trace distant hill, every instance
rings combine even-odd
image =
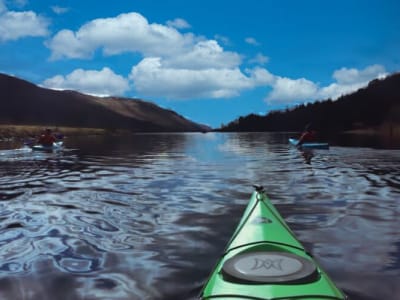
[[[335,101],[329,99],[280,111],[273,111],[264,116],[252,114],[239,118],[233,121],[219,129],[221,131],[301,131],[307,123],[311,123],[318,131],[330,134],[346,131],[385,127],[392,131],[394,126],[400,128],[400,73],[397,73],[380,80],[377,79],[370,82],[367,87],[361,89],[351,94],[343,96]]]
[[[210,128],[186,119],[173,111],[162,108],[152,103],[137,99],[118,98],[112,97],[104,98],[87,95],[74,91],[58,91],[39,87],[26,81],[0,73],[0,124],[55,126],[62,126],[109,129],[124,129],[136,132],[174,132],[197,131],[206,131]]]

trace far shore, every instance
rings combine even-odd
[[[61,133],[66,136],[81,136],[102,135],[109,134],[115,132],[115,131],[108,130],[100,128],[84,128],[57,126],[28,125],[6,125],[2,124],[0,127],[0,141],[18,140],[22,140],[30,138],[35,138],[39,136],[46,128],[50,128],[56,133]]]
[[[400,139],[400,124],[395,124],[387,123],[378,127],[362,128],[346,131],[345,131],[341,134],[346,134],[373,136],[378,136],[386,138]]]
[[[132,131],[124,129],[85,128],[79,127],[56,126],[34,125],[20,125],[0,124],[0,141],[23,141],[27,139],[36,138],[47,128],[51,129],[56,133],[60,133],[66,136],[94,136],[117,135],[128,135],[133,133]],[[395,140],[400,140],[400,125],[390,125],[386,124],[381,126],[373,128],[361,128],[342,132],[337,134],[342,135],[373,136],[392,139]]]
[[[58,133],[62,134],[67,137],[94,136],[126,136],[138,133],[141,133],[132,130],[126,129],[120,128],[122,129],[93,128],[77,127],[59,126],[45,125],[20,125],[0,124],[0,141],[12,141],[16,142],[39,137],[47,128],[51,129],[54,133]]]

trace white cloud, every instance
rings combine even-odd
[[[249,60],[249,63],[263,65],[267,63],[268,63],[269,59],[270,58],[266,56],[261,53],[258,53],[255,57]]]
[[[293,103],[301,101],[311,101],[319,99],[322,100],[330,98],[330,99],[335,100],[342,96],[356,91],[361,88],[366,86],[373,79],[386,77],[387,73],[382,65],[371,65],[362,70],[344,68],[334,71],[333,76],[334,82],[326,86],[322,87],[318,84],[303,78],[299,79],[282,78],[277,76],[275,81],[271,84],[272,90],[267,96],[265,100],[268,102]]]
[[[290,78],[273,74],[263,68],[258,67],[241,72],[242,56],[235,52],[225,50],[218,41],[230,42],[222,36],[214,40],[188,33],[183,34],[177,30],[190,26],[184,19],[169,20],[166,25],[151,23],[139,13],[131,12],[108,18],[95,19],[83,25],[76,32],[66,29],[60,31],[46,44],[52,52],[51,59],[71,58],[88,59],[100,48],[104,55],[115,55],[127,52],[140,53],[144,57],[137,65],[133,66],[129,77],[137,93],[153,97],[165,97],[173,99],[210,98],[223,98],[237,96],[244,90],[260,86],[268,87],[272,89],[266,97],[267,102],[295,103],[329,98],[336,99],[343,94],[352,92],[365,85],[371,80],[386,74],[384,67],[377,65],[370,66],[362,70],[342,68],[333,73],[334,82],[326,87],[305,78]],[[72,80],[74,72],[65,77],[57,77],[54,83],[59,81],[70,88],[87,91],[86,86],[79,86],[80,81]],[[259,66],[267,63],[269,58],[259,52],[255,57],[247,61]],[[117,81],[124,84],[119,89],[112,88],[120,93],[128,89],[128,80],[121,77]],[[253,45],[260,45],[255,38],[247,37],[246,42]],[[84,74],[89,71],[79,70]],[[96,94],[99,87],[94,87]],[[100,89],[100,94],[107,94]]]
[[[379,65],[373,65],[369,66],[362,70],[358,70],[354,68],[351,69],[343,68],[334,72],[333,77],[340,84],[355,84],[372,80],[370,79],[385,77],[387,74],[383,66]]]
[[[257,46],[261,45],[259,43],[255,38],[251,37],[247,37],[246,39],[245,37],[245,42],[251,45]]]
[[[193,34],[181,34],[174,28],[158,24],[149,24],[146,18],[137,13],[126,13],[113,18],[105,18],[92,20],[84,25],[76,32],[69,30],[63,30],[57,33],[46,45],[52,50],[52,59],[69,58],[90,58],[96,49],[102,48],[105,55],[114,55],[126,52],[138,52],[146,56],[156,56],[175,55],[181,53],[193,44]]]
[[[253,69],[246,69],[246,71],[250,76],[253,82],[254,86],[269,86],[273,84],[276,80],[275,76],[267,70],[263,68],[257,67]]]
[[[164,65],[176,68],[198,69],[217,68],[234,68],[238,66],[241,62],[241,58],[237,53],[225,51],[223,49],[216,41],[212,40],[208,40],[206,41],[201,41],[196,44],[189,50],[187,52],[180,55],[168,57],[164,59]]]
[[[57,6],[51,6],[51,8],[55,14],[59,14],[58,15],[66,13],[69,11],[69,8],[65,7]]]
[[[84,93],[100,96],[122,96],[129,88],[129,84],[128,80],[119,75],[116,74],[110,69],[106,67],[99,71],[78,69],[65,76],[59,75],[55,76],[44,81],[42,85],[48,88],[62,90],[66,90],[70,89],[77,90]]]
[[[356,91],[361,88],[365,86],[372,80],[377,78],[381,79],[387,76],[388,74],[383,66],[377,64],[369,66],[362,70],[358,70],[354,68],[350,69],[344,68],[337,70],[333,73],[333,78],[337,81],[329,85],[320,89],[318,95],[321,99],[325,99],[330,98],[335,100],[341,96]]]
[[[69,30],[60,30],[57,34],[51,41],[45,44],[52,49],[52,54],[51,59],[58,59],[63,57],[76,58],[89,58],[92,53],[94,49],[91,45],[80,42],[78,38],[76,37],[75,33]]]
[[[133,67],[129,79],[133,81],[136,92],[148,96],[156,96],[183,99],[206,97],[217,98],[231,97],[239,95],[242,90],[251,88],[264,80],[265,75],[258,70],[253,72],[248,76],[240,71],[239,66],[242,62],[241,56],[237,53],[224,50],[216,40],[208,40],[203,37],[197,37],[190,33],[182,34],[174,28],[158,24],[151,24],[141,15],[137,13],[121,14],[115,18],[97,19],[83,25],[78,31],[64,30],[58,32],[47,44],[52,51],[52,59],[67,58],[89,58],[96,49],[102,48],[105,55],[118,54],[124,52],[138,52],[144,57],[140,63]]]
[[[267,100],[270,101],[278,101],[284,103],[288,103],[294,100],[301,99],[310,99],[316,96],[318,90],[318,86],[314,83],[304,78],[297,79],[293,79],[281,77],[276,77],[275,82],[272,84],[273,88],[272,92],[268,95]]]
[[[237,96],[241,90],[254,87],[254,82],[251,78],[247,77],[237,68],[227,69],[219,69],[213,68],[198,70],[170,68],[163,66],[160,58],[145,58],[137,65],[132,68],[130,78],[134,83],[135,89],[142,94],[150,96],[156,96],[179,99],[192,98],[201,98],[205,97],[212,98],[223,98]]]
[[[37,15],[35,12],[29,11],[18,12],[14,11],[8,11],[3,2],[0,2],[0,42],[15,40],[26,37],[36,37],[45,36],[49,33],[47,28],[49,24],[48,20],[43,17]]]
[[[191,27],[191,25],[185,20],[180,18],[176,18],[176,19],[168,21],[167,22],[166,24],[170,27],[173,27],[179,29],[186,29]]]

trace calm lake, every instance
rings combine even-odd
[[[190,134],[138,134],[127,139],[106,137],[66,138],[64,150],[51,153],[19,149],[11,150],[9,144],[2,141],[0,153],[0,299],[12,300],[25,299],[51,300],[56,299],[131,299],[135,300],[160,299],[188,300],[195,299],[234,230],[253,191],[252,184],[263,185],[272,201],[300,240],[316,258],[338,286],[353,299],[399,300],[400,293],[400,150],[350,146],[333,146],[329,149],[303,153],[287,144],[288,134],[250,133],[194,133]]]

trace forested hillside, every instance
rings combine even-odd
[[[343,96],[335,101],[330,99],[298,106],[281,111],[273,111],[264,116],[252,114],[233,121],[219,130],[223,131],[300,131],[304,128],[305,124],[312,123],[315,128],[319,131],[327,133],[336,133],[355,129],[380,128],[385,126],[390,129],[394,126],[400,126],[400,73],[396,73],[381,80],[376,79],[370,82],[367,87],[361,89],[351,94]]]

